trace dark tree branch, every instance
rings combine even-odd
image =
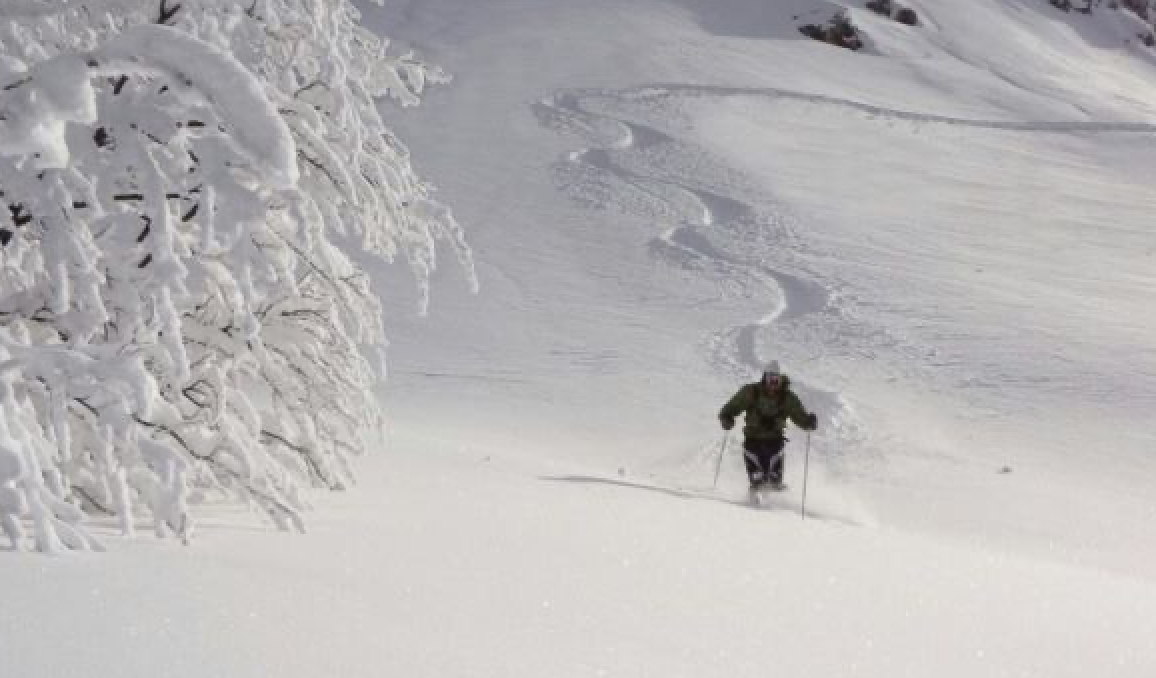
[[[100,512],[106,515],[113,516],[117,515],[116,512],[101,504],[84,489],[77,486],[71,486],[72,493],[78,496],[82,500],[90,505]]]
[[[28,76],[9,84],[4,85],[2,89],[6,91],[11,91],[31,82],[33,77]]]
[[[264,437],[272,440],[296,452],[308,465],[312,474],[327,487],[331,491],[338,489],[339,484],[329,479],[322,471],[319,464],[314,458],[312,450],[301,446],[295,445],[283,437],[268,430],[262,429],[260,434]]]
[[[169,25],[169,21],[180,11],[183,6],[179,3],[170,8],[168,6],[167,0],[160,0],[159,16],[156,22],[158,24],[165,25]]]

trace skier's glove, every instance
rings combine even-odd
[[[815,431],[818,425],[818,421],[817,416],[813,413],[807,415],[803,424],[802,428],[807,431]]]
[[[735,423],[734,418],[728,417],[720,417],[720,423],[722,427],[725,431],[730,431],[734,427]]]

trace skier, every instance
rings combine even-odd
[[[761,381],[744,385],[720,410],[719,417],[722,428],[728,432],[732,429],[739,414],[745,414],[744,435],[744,461],[749,480],[752,499],[757,498],[757,492],[762,489],[783,490],[783,452],[786,441],[784,431],[788,419],[804,431],[816,431],[818,423],[816,414],[808,413],[797,396],[790,389],[790,379],[781,372],[778,361],[773,361],[765,368]]]

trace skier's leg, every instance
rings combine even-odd
[[[762,472],[760,481],[758,484],[761,488],[773,481],[773,459],[775,452],[775,447],[774,440],[768,439],[761,439],[757,441],[756,452],[757,461]]]
[[[781,485],[783,481],[784,469],[785,446],[786,440],[781,437],[767,441],[768,458],[769,457],[765,466],[768,470],[768,482],[775,485]]]
[[[744,449],[744,463],[751,487],[763,481],[765,465],[760,463],[759,450],[759,441],[749,438],[744,441],[743,447]]]
[[[753,455],[755,459],[760,472],[758,476],[753,484],[763,488],[771,479],[771,465],[774,454],[774,441],[766,439],[758,439],[752,442]]]

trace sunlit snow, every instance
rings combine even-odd
[[[390,430],[347,492],[313,496],[309,535],[280,534],[237,506],[209,507],[191,544],[122,537],[114,518],[91,527],[109,551],[59,556],[1,553],[0,675],[165,677],[598,676],[1136,677],[1156,676],[1156,428],[1156,338],[1152,166],[1156,143],[1156,53],[1139,38],[1147,24],[1122,10],[1064,13],[1045,0],[909,0],[921,22],[910,28],[850,4],[814,0],[402,0],[364,4],[365,24],[453,75],[411,108],[383,102],[384,120],[409,148],[414,169],[440,187],[427,223],[463,224],[469,248],[451,231],[466,266],[421,255],[408,263],[430,273],[416,284],[406,266],[369,263],[384,304],[390,375],[381,392]],[[815,435],[789,430],[787,491],[759,511],[748,506],[737,431],[724,438],[717,409],[770,359],[779,360],[821,422]],[[854,53],[803,38],[796,26],[825,20],[847,5],[867,44]],[[428,316],[414,305],[428,291]]]

